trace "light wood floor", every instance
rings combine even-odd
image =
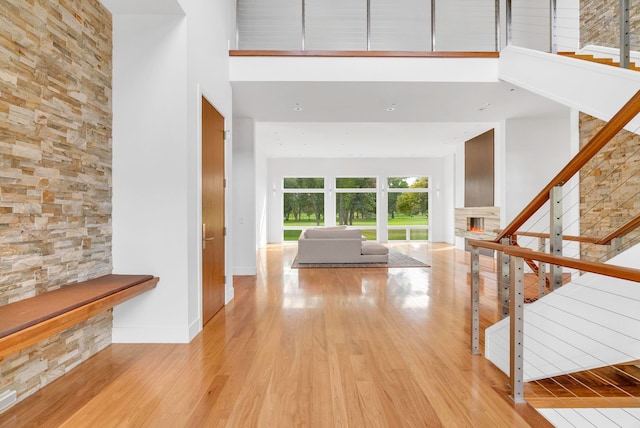
[[[77,427],[386,427],[540,427],[551,426],[530,405],[514,405],[508,397],[507,377],[482,357],[468,354],[468,255],[441,244],[399,244],[396,248],[432,265],[428,268],[385,269],[377,268],[289,269],[297,247],[274,245],[258,252],[258,277],[236,277],[235,300],[216,315],[191,344],[112,345],[64,377],[0,415],[0,426]],[[487,325],[497,320],[494,286],[482,285],[482,324]]]

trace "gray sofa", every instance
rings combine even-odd
[[[388,248],[381,244],[366,241],[360,229],[349,229],[339,226],[337,227],[314,228],[304,230],[301,234],[298,241],[298,263],[388,263]]]

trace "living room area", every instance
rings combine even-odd
[[[301,231],[308,227],[331,227],[343,224],[350,228],[359,227],[367,239],[387,245],[394,242],[444,242],[464,249],[464,240],[456,231],[456,207],[465,207],[465,145],[474,143],[475,137],[492,130],[491,148],[487,149],[492,160],[489,190],[493,199],[489,205],[500,207],[502,216],[507,216],[519,209],[572,152],[570,110],[551,101],[545,101],[548,111],[546,115],[482,122],[444,124],[448,128],[459,128],[457,139],[437,143],[438,136],[429,133],[437,130],[438,126],[430,124],[400,123],[349,123],[313,125],[313,133],[307,130],[303,141],[297,138],[275,140],[270,137],[276,124],[265,124],[246,119],[234,119],[234,158],[233,179],[237,185],[234,189],[234,232],[240,238],[234,240],[234,275],[252,275],[255,271],[252,250],[274,243],[295,244]],[[366,194],[369,206],[365,208],[367,219],[362,219],[362,208],[353,221],[340,221],[340,197]],[[405,224],[398,224],[397,197],[405,193],[423,196],[424,208],[416,205]],[[347,129],[353,125],[357,129],[369,129],[365,151],[354,152]],[[294,221],[295,213],[286,212],[289,202],[300,195],[317,200],[314,204],[309,203],[299,221]],[[408,183],[394,189],[393,180],[423,180],[425,186],[417,189]],[[532,108],[539,109],[541,101],[528,92],[523,98],[535,99]],[[367,180],[366,184],[350,184],[346,180]],[[542,153],[544,148],[556,154],[550,158]],[[507,185],[508,181],[521,183],[518,189]],[[306,123],[282,125],[305,127]],[[350,148],[340,150],[340,144]],[[511,141],[506,144],[507,134]]]

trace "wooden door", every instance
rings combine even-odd
[[[225,156],[224,143],[224,119],[216,109],[203,97],[202,102],[202,245],[202,270],[203,326],[224,306],[225,294],[225,232],[224,228],[225,220],[225,189],[224,160]]]

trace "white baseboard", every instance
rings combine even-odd
[[[227,286],[225,290],[225,305],[229,303],[230,301],[234,299],[235,289],[234,291],[233,284],[227,284]]]
[[[193,340],[202,329],[202,321],[200,317],[197,318],[197,319],[192,322],[189,326],[189,341]]]
[[[112,329],[112,343],[188,343],[190,340],[191,327],[114,327]]]

